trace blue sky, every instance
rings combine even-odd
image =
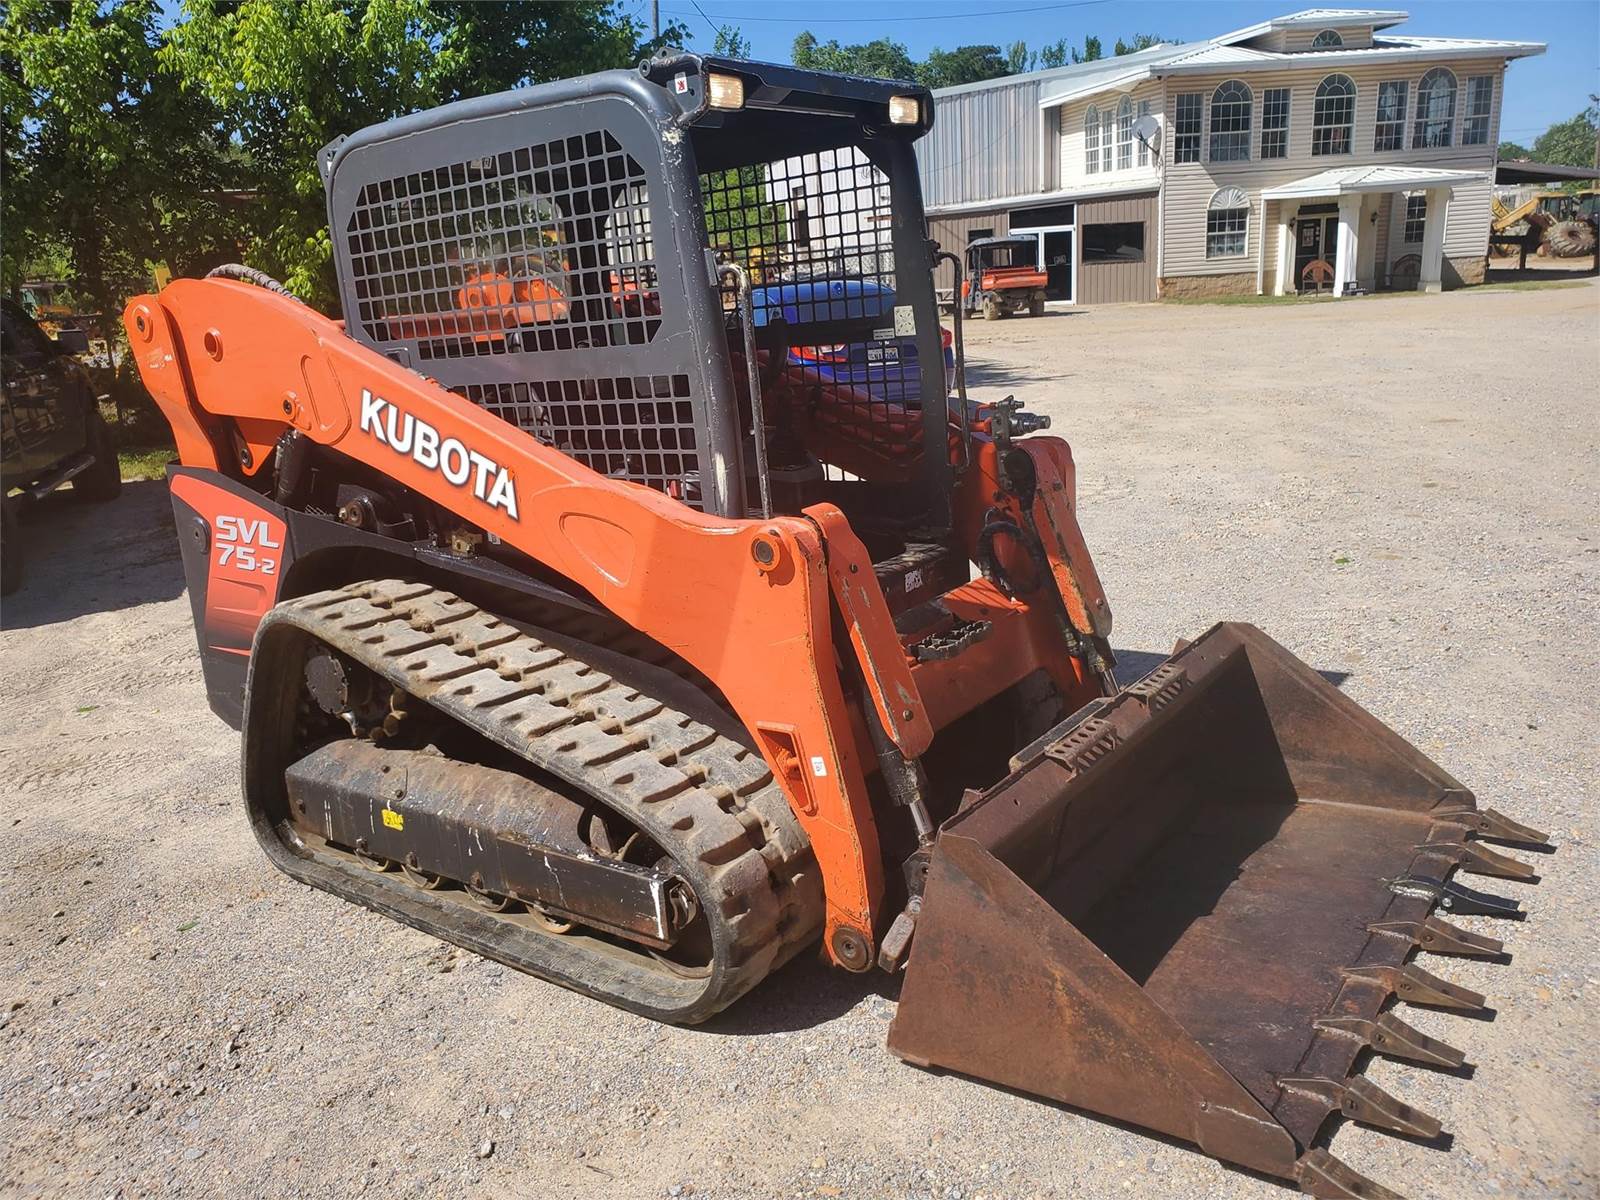
[[[696,0],[659,0],[663,18],[685,21],[692,33],[691,49],[710,49],[713,25],[736,24],[751,42],[755,58],[787,63],[794,36],[808,29],[822,41],[865,42],[882,36],[904,43],[914,56],[963,44],[1008,44],[1020,39],[1035,47],[1063,37],[1080,45],[1085,34],[1100,35],[1108,51],[1118,37],[1147,32],[1191,42],[1315,5],[1309,0],[1274,3],[1190,2],[1178,0],[978,0]],[[1550,124],[1570,118],[1589,104],[1588,94],[1600,91],[1600,3],[1590,0],[1411,0],[1407,3],[1373,1],[1366,6],[1406,10],[1412,17],[1399,30],[1420,35],[1490,38],[1544,42],[1550,47],[1543,56],[1513,62],[1508,73],[1500,136],[1528,145]],[[647,23],[649,0],[623,0]],[[1340,7],[1326,0],[1319,6]]]

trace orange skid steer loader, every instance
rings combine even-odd
[[[1439,1127],[1351,1070],[1364,1049],[1450,1067],[1461,1053],[1406,1026],[1391,1001],[1476,1009],[1482,999],[1411,964],[1413,951],[1494,956],[1498,943],[1442,921],[1441,912],[1517,916],[1515,903],[1459,886],[1454,871],[1531,877],[1481,840],[1546,841],[1497,813],[1265,635],[1248,625],[1218,624],[1129,688],[1114,681],[1110,610],[1078,526],[1072,453],[1014,400],[981,406],[947,393],[928,239],[913,147],[933,120],[929,92],[909,86],[685,54],[407,116],[339,140],[321,155],[344,321],[329,321],[250,268],[229,267],[130,301],[125,321],[143,378],[172,425],[180,455],[169,478],[211,707],[243,733],[243,796],[256,837],[289,875],[519,969],[659,1021],[702,1022],[815,941],[839,968],[905,973],[889,1045],[895,1054],[1140,1123],[1320,1196],[1389,1196],[1330,1157],[1318,1135],[1332,1113],[1422,1138]],[[790,350],[843,347],[863,366],[845,381]],[[744,262],[774,267],[754,291]]]

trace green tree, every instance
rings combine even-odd
[[[1129,42],[1118,38],[1114,46],[1114,56],[1122,56],[1138,52],[1162,44],[1175,44],[1177,40],[1149,34],[1135,34]]]
[[[749,59],[752,52],[751,44],[738,27],[730,25],[724,25],[717,28],[713,46],[713,54],[739,59]]]
[[[1074,60],[1072,56],[1072,48],[1064,37],[1039,49],[1037,59],[1040,69],[1053,69],[1062,67]]]
[[[241,146],[249,164],[255,198],[250,215],[247,257],[311,302],[327,308],[334,300],[330,239],[315,154],[335,137],[388,118],[462,98],[605,68],[629,65],[656,43],[640,43],[642,29],[609,0],[515,4],[429,3],[424,0],[185,0],[182,18],[160,52],[164,68],[216,108],[222,129]],[[682,26],[669,26],[660,42],[682,39]]]
[[[947,87],[1001,77],[1015,73],[1007,56],[994,45],[968,45],[947,52],[937,48],[930,51],[926,59],[915,68],[914,79],[931,88]]]
[[[1095,36],[1086,36],[1084,40],[1084,46],[1081,53],[1075,48],[1070,52],[1073,64],[1092,62],[1103,58],[1103,50],[1101,40]]]
[[[1532,152],[1524,146],[1514,142],[1506,141],[1499,144],[1497,151],[1498,158],[1502,160],[1529,160],[1533,158]]]
[[[1551,126],[1536,140],[1532,149],[1533,161],[1576,166],[1591,166],[1595,165],[1597,126],[1600,122],[1600,108],[1591,106],[1568,120]]]
[[[836,39],[821,44],[808,30],[795,38],[791,54],[794,65],[806,69],[910,81],[917,79],[917,66],[904,45],[884,39],[856,45],[841,45]]]
[[[87,0],[53,4],[42,0],[12,0],[0,22],[0,106],[4,113],[3,277],[10,292],[31,269],[65,270],[79,305],[111,318],[120,312],[124,298],[150,286],[149,262],[166,261],[174,270],[192,270],[226,249],[223,193],[236,160],[216,132],[216,111],[157,68],[159,3],[145,0],[106,5]]]

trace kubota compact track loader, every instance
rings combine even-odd
[[[1110,610],[1078,527],[1071,452],[1012,400],[982,407],[948,395],[914,143],[932,123],[931,95],[916,87],[685,54],[403,117],[336,142],[321,155],[344,320],[322,317],[246,267],[132,299],[125,320],[143,379],[171,422],[181,459],[169,476],[211,706],[242,731],[245,808],[266,854],[293,877],[550,981],[662,1021],[703,1021],[816,939],[840,968],[906,971],[889,1047],[897,1054],[1140,1123],[1323,1196],[1388,1196],[1332,1159],[1318,1136],[1331,1113],[1417,1136],[1438,1126],[1352,1071],[1365,1048],[1449,1067],[1462,1055],[1401,1022],[1391,1000],[1474,1009],[1482,999],[1409,963],[1414,950],[1493,956],[1499,943],[1443,922],[1435,911],[1513,915],[1517,905],[1452,883],[1455,868],[1527,879],[1531,870],[1477,840],[1545,841],[1496,812],[1254,627],[1218,624],[1130,688],[1114,683]],[[851,382],[814,364],[847,349]]]

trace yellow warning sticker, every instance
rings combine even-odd
[[[382,821],[386,827],[397,830],[404,830],[404,819],[403,815],[386,807],[382,812]]]

